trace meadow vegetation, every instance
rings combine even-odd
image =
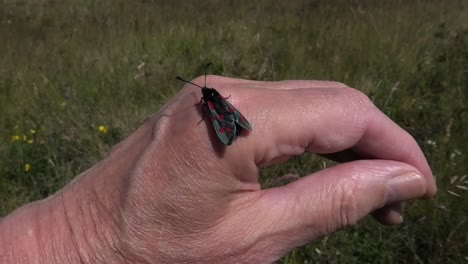
[[[102,1],[78,0],[61,1],[47,0],[2,0],[0,7],[0,217],[21,205],[45,197],[55,192],[84,170],[105,156],[109,148],[137,128],[147,115],[155,112],[183,86],[174,76],[194,77],[202,74],[201,65],[212,61],[212,74],[260,80],[309,79],[325,79],[343,82],[366,93],[378,107],[414,136],[424,151],[437,179],[439,192],[435,200],[407,203],[404,224],[394,227],[382,227],[369,218],[355,226],[297,249],[282,259],[280,263],[468,263],[468,108],[468,3],[464,1],[305,1],[180,1],[124,0]],[[276,176],[291,173],[303,176],[333,163],[311,154],[306,154],[282,164],[263,169],[261,179],[265,188],[278,184]]]

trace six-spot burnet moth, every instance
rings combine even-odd
[[[178,76],[176,78],[184,82],[189,83],[202,89],[202,96],[200,101],[197,105],[203,104],[208,108],[211,121],[218,137],[223,144],[227,145],[231,145],[235,137],[239,135],[242,131],[242,129],[252,130],[251,126],[245,117],[233,106],[227,101],[229,97],[223,97],[216,89],[206,87],[206,68],[211,64],[207,64],[205,67],[205,85],[202,87],[189,81],[185,80]],[[203,117],[200,123],[204,118],[204,110],[203,113]]]

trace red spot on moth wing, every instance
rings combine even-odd
[[[212,115],[211,118],[213,120],[224,120],[224,115],[222,114],[217,116],[216,115]]]
[[[231,128],[227,127],[220,127],[219,132],[222,133],[229,133],[233,130]]]
[[[208,101],[207,104],[210,109],[214,109],[214,104],[210,101]]]
[[[231,105],[229,109],[228,110],[227,108],[228,112],[233,113],[236,111],[237,111],[237,109]]]

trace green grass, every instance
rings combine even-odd
[[[5,215],[22,204],[45,197],[59,189],[75,176],[105,156],[110,147],[137,128],[145,117],[154,112],[183,86],[173,78],[178,74],[190,78],[201,74],[200,67],[203,63],[213,62],[213,74],[262,80],[303,79],[327,79],[340,81],[365,92],[382,110],[413,135],[421,145],[436,176],[439,189],[438,197],[431,201],[418,201],[407,205],[404,224],[396,227],[383,227],[368,219],[353,228],[345,230],[296,250],[282,259],[282,263],[468,263],[468,192],[459,188],[467,185],[468,178],[460,179],[468,172],[468,112],[468,3],[464,1],[298,1],[286,4],[267,1],[204,1],[200,5],[190,1],[106,1],[72,0],[64,2],[47,0],[29,1],[4,0],[0,2],[0,143],[0,215]],[[311,154],[262,170],[263,186],[272,186],[275,176],[292,172],[304,175],[330,164]],[[97,132],[100,125],[108,127],[107,135]],[[13,135],[19,135],[19,141],[12,142]],[[30,170],[26,173],[23,166],[30,164]]]

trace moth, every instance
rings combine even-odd
[[[197,105],[203,104],[208,110],[210,120],[219,139],[224,145],[231,145],[236,136],[238,136],[242,131],[244,129],[252,131],[252,127],[246,118],[227,100],[231,96],[224,97],[215,89],[206,86],[206,68],[211,64],[207,64],[205,67],[205,85],[202,87],[196,84],[186,80],[178,76],[176,77],[177,79],[201,88],[202,94],[200,101]],[[203,111],[203,117],[200,122],[204,120],[205,115],[205,111]]]

